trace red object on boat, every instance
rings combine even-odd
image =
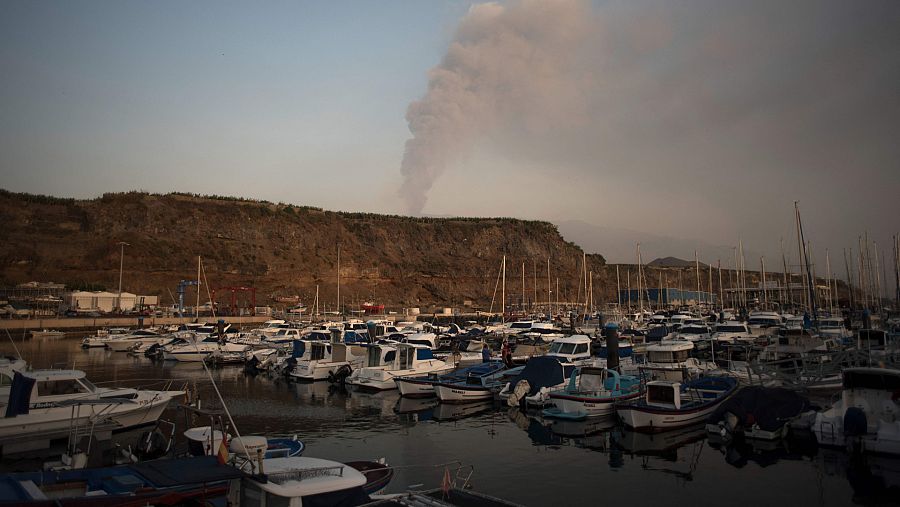
[[[385,307],[383,304],[365,303],[365,304],[361,305],[362,309],[368,314],[383,314]]]

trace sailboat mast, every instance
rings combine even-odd
[[[766,274],[765,261],[764,256],[760,257],[761,271],[761,279],[763,298],[763,308],[768,310],[768,298],[767,283]]]
[[[720,309],[724,309],[724,301],[723,284],[721,268],[721,259],[717,260],[718,282],[719,304]]]
[[[199,322],[199,304],[200,298],[201,276],[201,257],[202,256],[198,255],[197,281],[197,295],[195,309],[195,320]]]
[[[337,249],[337,271],[336,275],[337,281],[337,304],[336,308],[339,315],[342,314],[341,310],[340,287],[340,262],[341,246],[338,242]]]
[[[621,298],[621,294],[620,273],[619,266],[617,263],[616,267],[616,271],[617,293],[617,301],[618,307],[621,311],[622,302]]]
[[[638,288],[639,306],[642,317],[643,315],[643,303],[642,280],[642,275],[641,277],[642,267],[640,251],[640,243],[637,243],[637,249],[638,277]]]
[[[697,288],[696,301],[698,308],[700,305],[700,298],[701,300],[700,291],[701,293],[700,280],[699,259],[697,251],[694,251],[695,257],[695,264],[697,283]]]
[[[501,305],[501,322],[505,322],[505,304],[506,300],[505,295],[506,266],[506,257],[504,254],[502,261],[502,274]]]

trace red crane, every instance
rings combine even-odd
[[[256,288],[252,287],[234,286],[229,286],[227,287],[222,287],[212,290],[211,295],[212,303],[214,309],[216,302],[216,292],[230,291],[231,296],[229,310],[229,315],[238,315],[237,296],[238,292],[250,292],[250,304],[248,308],[251,315],[255,315],[256,301]]]

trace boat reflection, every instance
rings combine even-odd
[[[440,421],[452,421],[474,416],[486,412],[493,411],[495,406],[492,400],[478,402],[461,404],[456,404],[438,403],[433,410],[433,419]]]

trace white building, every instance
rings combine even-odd
[[[131,311],[140,306],[148,307],[146,306],[155,307],[158,303],[158,296],[139,296],[135,294],[127,292],[122,292],[120,297],[118,293],[95,291],[97,292],[80,291],[76,291],[68,294],[67,299],[70,309],[80,312],[98,312],[109,313],[120,309],[123,311]]]

